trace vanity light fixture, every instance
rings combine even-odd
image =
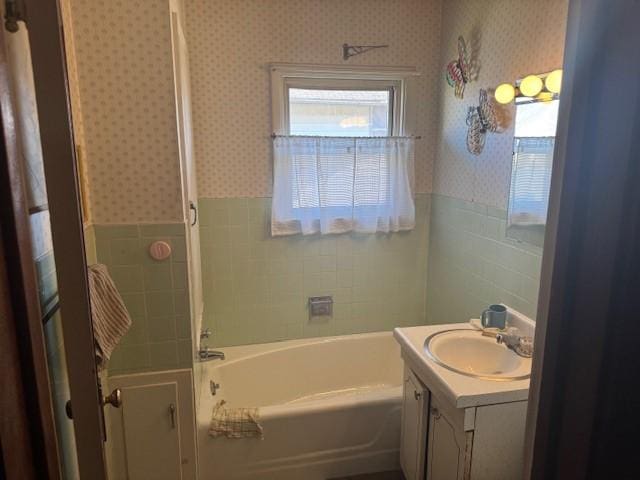
[[[560,93],[562,81],[562,75],[563,73],[561,69],[557,69],[548,74],[545,80],[545,86],[548,91],[556,94]]]
[[[516,95],[516,89],[513,85],[508,83],[500,84],[496,89],[494,93],[495,99],[499,102],[497,103],[506,104],[511,103],[514,99]]]
[[[528,75],[521,81],[520,86],[520,92],[525,96],[530,97],[534,97],[538,95],[542,90],[544,84],[542,80],[539,76],[535,75]]]
[[[508,104],[518,97],[528,97],[535,98],[540,101],[549,101],[555,99],[560,92],[562,80],[562,70],[558,69],[546,74],[536,75],[528,75],[514,85],[510,83],[505,83],[501,84],[495,89],[494,96],[497,102],[501,104]]]

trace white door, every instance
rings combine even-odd
[[[425,451],[427,418],[426,413],[426,407],[429,401],[429,392],[409,369],[405,367],[404,379],[402,421],[401,444],[401,466],[406,480],[424,480]]]
[[[3,31],[10,76],[10,89],[13,94],[13,100],[16,136],[23,154],[19,157],[25,187],[29,216],[28,220],[31,255],[35,270],[40,309],[39,313],[43,334],[52,404],[60,467],[63,478],[78,478],[78,465],[73,422],[66,416],[65,405],[70,398],[70,393],[62,330],[62,317],[60,312],[56,278],[56,269],[46,189],[31,57],[27,26],[20,21],[18,30],[14,32]]]
[[[429,413],[429,423],[427,469],[426,480],[462,480],[464,473],[465,441],[465,433],[461,425],[457,424],[456,420],[446,413],[436,397],[431,396],[431,403]]]
[[[22,170],[28,193],[32,246],[40,290],[49,378],[53,398],[57,443],[60,453],[62,478],[102,480],[107,479],[104,445],[104,422],[95,357],[94,339],[90,311],[83,233],[72,130],[70,120],[63,45],[58,17],[57,0],[26,0],[26,8],[29,12],[28,25],[20,20],[12,32],[3,29],[5,51],[2,56],[11,77],[10,92],[3,92],[11,97],[11,102],[3,104],[4,113],[13,118],[16,137],[8,140],[24,159]],[[65,408],[70,399],[71,408]]]
[[[184,217],[188,225],[187,232],[187,246],[190,300],[193,334],[193,345],[198,346],[201,328],[203,308],[200,251],[196,166],[193,148],[191,101],[189,62],[187,44],[183,29],[183,17],[176,1],[170,0],[170,7],[175,91],[176,95],[176,107],[182,186],[183,207]]]

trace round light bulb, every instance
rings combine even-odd
[[[494,96],[497,102],[501,104],[508,104],[514,100],[515,96],[515,87],[511,84],[505,83],[498,86],[494,92]]]
[[[552,92],[544,91],[538,95],[537,94],[536,99],[541,102],[549,102],[553,100],[554,100],[554,95]]]
[[[562,82],[562,75],[563,73],[561,69],[558,69],[553,71],[546,77],[545,81],[545,85],[547,90],[553,93],[560,93]]]
[[[538,95],[541,91],[543,87],[543,82],[538,76],[534,75],[529,75],[522,80],[520,84],[520,92],[525,96],[530,97],[534,97]]]

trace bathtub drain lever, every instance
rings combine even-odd
[[[220,383],[216,383],[212,380],[210,380],[210,387],[211,395],[214,396],[215,396],[217,391],[220,387]]]

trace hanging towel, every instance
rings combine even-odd
[[[209,435],[213,437],[240,438],[254,437],[263,438],[263,429],[259,422],[260,418],[258,408],[228,408],[224,406],[226,402],[222,399],[213,408],[212,418],[209,429]]]
[[[114,349],[122,337],[128,330],[132,323],[130,316],[122,299],[114,283],[109,274],[106,266],[101,264],[95,264],[88,267],[88,274],[93,330],[95,339],[97,364],[100,369],[104,368]]]

